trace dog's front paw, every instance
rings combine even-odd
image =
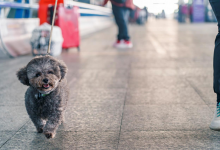
[[[44,132],[45,135],[47,139],[54,138],[55,137],[55,133],[49,132]]]
[[[39,133],[43,133],[43,128],[38,128],[37,131]]]

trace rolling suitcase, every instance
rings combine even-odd
[[[60,27],[62,32],[62,35],[64,39],[62,46],[65,49],[67,49],[71,47],[77,47],[79,52],[80,48],[79,47],[80,43],[79,24],[79,14],[78,7],[75,6],[66,8],[62,5],[64,4],[60,4],[57,8],[56,18],[55,23],[55,25]],[[52,18],[54,6],[51,6],[50,5],[48,13],[49,12],[48,16],[50,24],[52,22]]]

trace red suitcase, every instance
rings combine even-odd
[[[49,21],[48,18],[48,5],[55,5],[55,0],[40,0],[39,3],[38,16],[40,20],[40,25],[44,23]],[[58,0],[57,4],[60,5],[58,4],[63,4],[64,2],[64,0]]]
[[[65,49],[67,49],[71,47],[77,47],[79,51],[80,40],[79,29],[79,14],[78,7],[74,6],[71,8],[67,8],[62,5],[64,4],[60,4],[57,8],[56,18],[55,23],[55,25],[60,27],[62,32],[62,37],[63,35],[64,41],[62,47]],[[52,21],[52,17],[54,6],[53,6],[48,9],[50,9],[48,18],[50,19],[50,24]]]

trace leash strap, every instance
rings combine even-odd
[[[50,54],[51,40],[53,29],[55,17],[57,5],[57,2],[58,0],[55,1],[55,5],[54,9],[52,22],[51,26],[51,30],[49,42],[47,53]]]

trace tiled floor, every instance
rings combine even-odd
[[[82,39],[81,50],[79,54],[75,48],[63,53],[59,58],[64,60],[69,67],[68,79],[71,90],[71,95],[66,114],[66,120],[65,124],[61,125],[55,138],[50,140],[46,139],[43,134],[38,134],[35,129],[26,112],[24,104],[24,94],[27,87],[23,86],[16,78],[15,74],[17,70],[31,60],[32,56],[25,56],[14,59],[0,60],[0,149],[8,150],[9,149],[24,149],[28,150],[43,149],[117,149],[121,150],[130,149],[130,150],[139,149],[220,149],[220,132],[209,130],[209,125],[212,118],[215,107],[216,101],[215,95],[212,90],[212,61],[215,35],[217,34],[217,28],[216,24],[178,24],[177,22],[169,20],[149,20],[145,26],[131,25],[130,32],[135,48],[119,50],[113,48],[112,45],[115,40],[116,28],[112,27],[89,37]]]

